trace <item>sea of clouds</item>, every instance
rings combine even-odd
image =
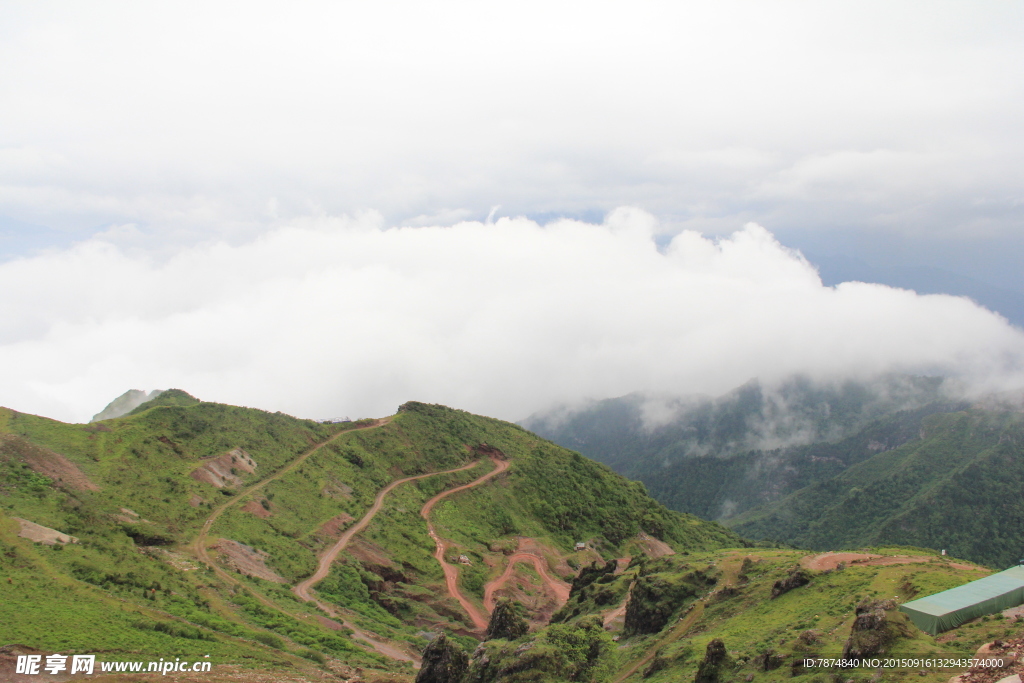
[[[522,217],[430,227],[388,227],[379,216],[298,218],[245,243],[209,242],[161,255],[119,247],[109,231],[69,248],[0,263],[4,313],[0,321],[0,405],[68,421],[85,421],[125,389],[181,388],[205,400],[253,406],[304,417],[385,416],[406,400],[436,402],[506,419],[517,419],[553,403],[621,395],[632,391],[720,394],[756,376],[767,383],[799,372],[822,378],[870,376],[882,372],[940,373],[960,377],[979,390],[1010,389],[1024,384],[1024,332],[967,299],[858,283],[824,287],[811,263],[753,223],[718,241],[687,230],[659,249],[657,219],[641,210],[620,207],[598,225],[563,219],[544,226]]]

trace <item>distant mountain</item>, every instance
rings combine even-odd
[[[575,409],[564,407],[535,414],[521,423],[536,433],[608,465],[625,476],[642,481],[654,497],[670,507],[709,519],[725,520],[745,510],[776,499],[809,484],[834,476],[850,465],[916,437],[921,420],[929,414],[961,409],[965,404],[948,398],[943,379],[889,375],[869,381],[822,383],[796,377],[771,388],[753,381],[721,397],[631,395],[592,403]]]
[[[1016,564],[1024,552],[1024,416],[1019,407],[1001,407],[989,405],[946,414],[924,416],[919,434],[901,446],[876,453],[835,476],[807,486],[783,498],[733,518],[729,525],[747,537],[781,540],[804,548],[827,549],[894,543],[948,550],[951,554],[999,568]]]
[[[746,538],[817,550],[838,550],[892,544],[947,550],[950,554],[994,567],[1013,565],[1024,555],[1024,399],[1012,394],[971,401],[961,398],[940,379],[890,376],[871,382],[851,382],[829,386],[794,380],[772,389],[753,382],[717,399],[651,398],[636,394],[571,410],[554,411],[534,416],[524,424],[545,436],[605,462],[624,475],[642,480],[650,494],[671,508],[722,522]]]
[[[148,393],[142,390],[132,389],[119,396],[108,404],[101,412],[94,415],[90,422],[95,422],[120,417],[129,413],[148,401],[150,401],[161,394],[163,390],[154,390]]]

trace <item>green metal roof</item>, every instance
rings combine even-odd
[[[919,628],[933,634],[955,627],[968,620],[1024,603],[1024,566],[1017,566],[958,587],[903,604],[899,609],[906,613]]]

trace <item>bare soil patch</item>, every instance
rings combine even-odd
[[[342,513],[322,524],[319,529],[315,532],[317,536],[333,539],[338,539],[349,524],[355,520],[352,516],[346,513]]]
[[[1007,678],[1020,677],[1024,672],[1024,663],[1019,656],[1024,650],[1024,638],[1018,637],[986,644],[976,652],[976,657],[984,659],[989,658],[998,658],[1004,660],[1005,666],[1001,668],[973,667],[965,673],[950,679],[950,683],[957,681],[961,683],[1000,683]]]
[[[348,485],[341,482],[330,482],[321,491],[322,496],[334,499],[338,498],[351,499],[352,497],[353,489]]]
[[[270,510],[266,509],[261,503],[255,500],[251,500],[244,505],[241,510],[263,519],[269,518],[272,514]]]
[[[937,561],[942,561],[942,557],[928,556],[892,556],[851,552],[829,552],[813,556],[806,556],[800,560],[800,564],[805,568],[817,571],[836,569],[839,564],[876,566],[929,563]],[[962,563],[948,562],[949,566],[960,569],[988,571],[981,567]]]
[[[544,544],[534,538],[521,536],[516,538],[517,544],[514,553],[527,553],[539,556],[545,559],[550,570],[558,577],[574,576],[576,572],[568,563],[568,558],[563,556],[555,547]]]
[[[254,474],[258,465],[249,454],[240,447],[217,456],[203,460],[201,465],[191,472],[189,476],[198,481],[208,483],[218,488],[241,486],[242,480],[240,473]]]
[[[361,537],[357,537],[352,539],[346,547],[347,552],[362,564],[371,565],[390,565],[392,562],[391,558],[385,550],[379,546]]]
[[[606,630],[615,631],[621,631],[624,625],[625,613],[629,598],[628,594],[617,607],[603,615],[603,625]]]
[[[24,463],[35,472],[51,479],[59,486],[70,489],[96,491],[100,490],[77,466],[61,454],[36,445],[16,435],[9,434],[0,436],[0,457],[7,457]]]
[[[655,559],[675,554],[675,551],[667,544],[641,531],[638,535],[639,543],[644,553],[650,557]]]
[[[553,613],[568,601],[571,586],[550,573],[546,557],[527,551],[522,551],[509,556],[506,568],[500,576],[486,584],[484,594],[484,607],[488,612],[492,611],[498,597],[509,597],[518,601],[530,611],[532,621],[539,625],[547,623]],[[532,566],[539,578],[539,583],[535,582],[531,576],[519,568],[524,564]]]
[[[18,522],[20,526],[19,536],[44,545],[51,545],[71,543],[78,543],[77,538],[48,527],[43,526],[21,518],[16,517],[12,517],[12,519]]]
[[[223,563],[230,568],[247,575],[279,583],[286,583],[285,579],[269,568],[266,564],[269,554],[263,551],[230,539],[221,539],[211,548],[221,553]]]
[[[65,681],[71,679],[71,675],[67,671],[55,674],[50,674],[44,671],[42,667],[46,662],[45,657],[53,653],[49,651],[43,651],[25,645],[13,644],[0,647],[0,680],[4,683],[30,683],[43,678],[55,681]],[[17,657],[21,655],[42,655],[40,674],[16,674]]]

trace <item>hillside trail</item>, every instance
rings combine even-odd
[[[659,649],[679,639],[689,631],[704,613],[705,601],[701,600],[694,603],[679,619],[676,624],[668,633],[653,644],[645,653],[641,659],[622,672],[614,679],[613,683],[621,683],[633,675],[655,657]],[[743,553],[732,553],[721,562],[722,574],[719,578],[718,584],[724,587],[736,585],[742,565]],[[605,625],[611,622],[613,614],[621,609],[624,614],[628,598],[627,592],[627,600],[623,602],[622,606],[606,617]]]
[[[554,594],[558,607],[562,607],[569,600],[570,585],[562,580],[555,578],[549,574],[546,559],[530,552],[521,551],[510,555],[504,572],[498,577],[485,585],[483,602],[485,610],[492,613],[496,603],[494,593],[505,585],[511,577],[515,564],[522,562],[531,562],[547,588]]]
[[[659,649],[679,639],[689,631],[704,613],[705,603],[697,600],[691,607],[678,621],[668,634],[657,641],[648,649],[642,658],[615,677],[612,683],[622,683],[651,661],[656,655]]]
[[[376,639],[347,620],[331,605],[324,602],[311,595],[310,589],[329,575],[331,566],[341,552],[355,536],[365,529],[382,507],[384,499],[393,489],[404,483],[438,475],[455,473],[473,468],[482,461],[477,460],[457,468],[411,476],[391,482],[377,494],[372,505],[360,520],[347,529],[333,546],[323,553],[319,559],[317,570],[312,575],[293,587],[292,592],[302,600],[314,602],[320,609],[332,617],[341,620],[341,626],[353,631],[353,637],[365,641],[380,653],[397,660],[409,661],[418,667],[420,662],[419,657],[389,643]]]
[[[446,561],[444,555],[448,547],[447,543],[437,532],[429,517],[431,511],[436,504],[444,498],[454,494],[480,485],[506,470],[511,462],[491,455],[491,460],[495,465],[495,469],[467,484],[443,491],[427,501],[420,511],[421,517],[426,521],[429,533],[435,544],[435,550],[434,557],[440,564],[444,573],[447,591],[450,595],[458,601],[472,621],[477,630],[484,631],[488,624],[488,618],[460,592],[458,585],[458,569]]]
[[[257,591],[243,584],[224,570],[210,558],[206,544],[207,535],[213,523],[229,508],[247,495],[262,488],[269,483],[292,471],[320,449],[345,434],[381,427],[391,421],[391,416],[374,421],[371,425],[342,431],[315,445],[273,475],[242,490],[228,501],[214,509],[203,525],[195,540],[190,547],[195,556],[209,566],[219,578],[230,584],[244,587],[259,602],[270,609],[287,614],[291,614]],[[346,621],[343,625],[353,631],[352,637],[364,641],[377,652],[393,659],[418,663],[417,658],[387,643],[377,640],[364,631]],[[305,616],[291,615],[301,619]],[[323,610],[323,604],[317,603]]]
[[[210,559],[205,543],[208,532],[214,522],[229,508],[247,496],[295,469],[315,453],[325,446],[344,435],[359,431],[378,428],[388,423],[392,417],[387,417],[376,420],[370,425],[342,431],[315,445],[272,475],[258,482],[243,489],[229,500],[214,509],[203,525],[195,540],[191,545],[191,549],[198,558],[212,567],[217,573],[219,569]]]
[[[603,615],[602,620],[603,625],[606,629],[610,627],[613,622],[618,618],[624,615],[629,601],[630,595],[635,584],[635,578],[630,584],[622,601],[618,606],[607,612]]]
[[[347,529],[333,546],[322,554],[319,561],[317,570],[309,577],[294,586],[291,591],[304,600],[309,600],[313,599],[309,592],[312,587],[324,579],[329,574],[331,566],[341,552],[356,534],[360,533],[372,520],[382,507],[383,501],[387,494],[399,485],[408,482],[438,475],[455,473],[473,468],[482,461],[476,460],[466,465],[453,469],[416,475],[393,481],[380,491],[375,498],[373,504],[360,520]]]

